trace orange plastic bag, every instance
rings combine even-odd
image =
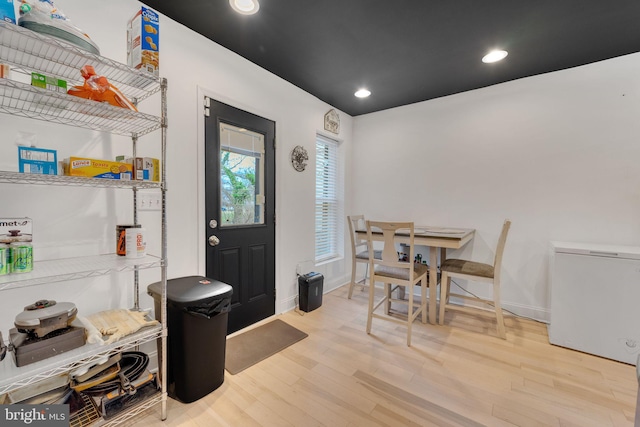
[[[109,83],[106,77],[96,75],[95,70],[92,65],[84,65],[80,71],[82,76],[85,80],[83,86],[74,86],[69,89],[67,93],[71,95],[100,102],[105,102],[118,107],[127,108],[134,111],[139,111],[116,87]]]

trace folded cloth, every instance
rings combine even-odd
[[[102,338],[102,335],[96,328],[87,318],[80,316],[76,316],[76,318],[72,321],[71,326],[79,327],[83,327],[85,330],[85,334],[86,342],[91,344],[95,344],[104,345],[104,342]]]
[[[88,316],[87,318],[103,336],[110,336],[104,343],[109,344],[118,340],[137,331],[143,327],[160,324],[157,320],[147,320],[146,317],[149,311],[133,311],[125,309],[113,309],[96,313]]]

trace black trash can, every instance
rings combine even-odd
[[[227,324],[233,290],[230,285],[200,276],[190,276],[167,280],[167,391],[169,396],[184,403],[189,403],[201,398],[218,388],[224,381]],[[148,286],[147,292],[154,298],[156,319],[160,321],[161,309],[162,282],[157,282]],[[159,363],[162,363],[159,339]]]
[[[298,277],[299,303],[300,311],[309,312],[318,308],[322,305],[323,285],[323,280],[324,278],[322,274],[315,272],[311,272]]]

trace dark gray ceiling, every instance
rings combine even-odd
[[[260,10],[256,15],[244,16],[233,12],[227,0],[142,0],[150,7],[236,53],[350,115],[355,116],[492,85],[520,78],[582,65],[640,51],[640,0],[635,0],[352,0],[260,0]],[[510,53],[501,63],[482,64],[481,57],[494,47],[506,50]],[[353,94],[360,87],[367,87],[373,94],[367,99],[356,99]]]

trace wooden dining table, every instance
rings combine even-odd
[[[435,324],[437,320],[437,307],[436,303],[437,295],[438,271],[438,251],[440,251],[440,264],[446,259],[446,253],[447,249],[460,249],[473,239],[475,234],[475,229],[452,227],[430,226],[420,226],[416,225],[414,228],[414,244],[422,246],[429,247],[429,302],[428,315],[429,323]],[[396,232],[395,241],[401,244],[409,244],[409,231],[400,231]],[[382,231],[372,230],[372,239],[375,241],[383,241]],[[367,240],[367,233],[366,229],[357,229],[356,232],[360,238]]]

